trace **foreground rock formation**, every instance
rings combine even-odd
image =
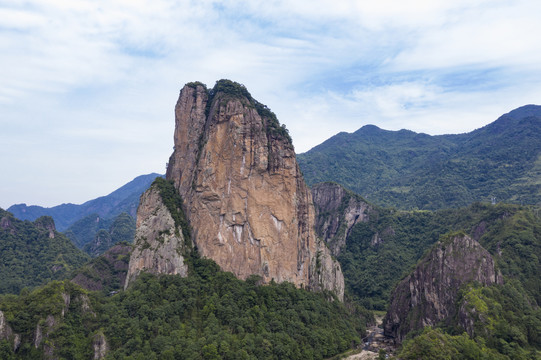
[[[185,240],[182,232],[165,203],[158,185],[165,180],[157,179],[146,192],[142,194],[137,214],[135,246],[130,258],[125,284],[126,289],[141,271],[145,271],[157,274],[178,274],[182,276],[188,276],[188,267],[184,260]]]
[[[224,270],[244,279],[253,274],[260,275],[264,281],[291,282],[297,286],[318,290],[333,290],[339,297],[343,298],[344,282],[340,265],[331,258],[330,252],[323,241],[317,239],[314,230],[315,220],[311,194],[304,181],[296,161],[294,149],[286,129],[279,124],[274,114],[265,106],[253,99],[244,86],[227,80],[220,80],[210,92],[202,83],[189,83],[182,89],[175,110],[174,151],[169,160],[166,178],[172,181],[183,199],[185,212],[191,226],[193,241],[201,255],[213,259]],[[132,268],[131,261],[140,261],[131,256],[130,273],[138,270]],[[138,228],[141,222],[138,215]]]
[[[433,326],[442,321],[451,320],[456,314],[456,304],[460,288],[467,283],[476,282],[481,285],[489,285],[502,283],[501,274],[495,270],[493,257],[477,242],[464,234],[452,236],[445,240],[439,242],[433,250],[421,260],[413,272],[401,281],[392,293],[390,306],[384,321],[384,335],[393,337],[397,343],[401,343],[409,331],[421,329],[426,326]]]

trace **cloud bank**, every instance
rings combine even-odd
[[[538,103],[541,96],[541,45],[535,35],[541,33],[541,3],[523,0],[457,1],[322,1],[208,1],[129,0],[98,1],[82,0],[16,1],[0,2],[0,140],[2,144],[0,184],[0,207],[22,202],[50,206],[65,202],[81,202],[104,195],[140,174],[165,171],[165,163],[172,150],[173,111],[179,89],[187,82],[198,80],[212,86],[217,79],[228,78],[245,84],[255,98],[269,106],[290,130],[298,153],[305,151],[340,131],[354,131],[368,123],[387,129],[406,129],[433,134],[466,132],[485,125],[502,114],[524,104]]]

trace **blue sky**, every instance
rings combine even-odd
[[[522,105],[541,102],[541,21],[541,2],[534,0],[457,0],[375,1],[353,0],[244,1],[94,0],[0,1],[0,164],[0,208],[19,203],[52,206],[67,202],[79,203],[107,194],[139,175],[154,172],[163,173],[173,145],[174,107],[180,88],[187,82],[199,80],[212,87],[217,79],[228,78],[244,84],[256,99],[270,107],[290,130],[297,152],[304,152],[340,131],[352,132],[369,123],[390,130],[406,129],[433,134],[468,132],[491,122],[504,113]]]

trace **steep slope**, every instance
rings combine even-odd
[[[13,293],[17,294],[25,287],[32,287],[40,285],[52,280],[66,278],[69,273],[89,260],[88,256],[75,247],[64,235],[56,231],[53,219],[49,217],[40,217],[34,223],[17,219],[10,213],[0,209],[0,293]]]
[[[125,285],[126,289],[142,271],[157,274],[176,274],[186,277],[188,273],[188,266],[186,260],[191,249],[191,243],[182,211],[182,200],[175,191],[173,184],[161,178],[157,178],[148,190],[142,195],[137,214],[137,221],[134,248],[131,254]]]
[[[541,149],[538,145],[541,141],[541,106],[527,105],[502,116],[494,122],[482,128],[466,134],[433,136],[415,133],[407,130],[387,131],[368,124],[352,134],[340,133],[298,157],[299,164],[309,185],[325,181],[335,181],[342,184],[377,204],[407,209],[438,209],[452,207],[466,206],[476,201],[491,201],[492,197],[499,201],[532,204],[541,203]]]
[[[132,246],[126,243],[120,243],[115,245],[105,252],[82,267],[75,271],[74,276],[71,281],[90,291],[103,291],[109,293],[113,291],[117,291],[124,288],[126,276],[128,269],[129,259]]]
[[[84,289],[68,281],[54,281],[31,292],[27,292],[18,296],[0,297],[0,320],[4,317],[6,326],[10,330],[11,336],[0,336],[0,354],[3,359],[103,359],[105,344],[103,334],[100,329],[96,329],[96,313],[95,302]],[[91,334],[89,328],[94,328]]]
[[[533,219],[527,211],[514,209],[517,213],[504,212],[502,218],[483,221],[472,229],[472,234],[481,239],[480,243],[463,233],[456,233],[445,236],[419,262],[413,271],[398,283],[391,296],[391,303],[384,321],[385,335],[393,337],[398,344],[407,339],[398,355],[402,359],[448,358],[455,359],[537,359],[541,354],[541,311],[536,300],[540,294],[539,282],[541,269],[537,256],[541,255],[539,219]]]
[[[142,273],[128,290],[106,296],[96,292],[89,292],[69,281],[54,281],[33,291],[24,291],[18,296],[0,296],[0,356],[1,360],[24,359],[291,359],[320,359],[329,358],[358,345],[364,332],[368,314],[351,311],[340,301],[329,301],[329,294],[310,292],[296,288],[290,283],[262,285],[258,276],[242,281],[223,271],[211,260],[194,258],[189,277]]]
[[[20,219],[33,221],[41,216],[51,216],[55,221],[58,231],[64,231],[71,225],[78,220],[92,214],[96,214],[103,218],[111,218],[123,212],[125,212],[135,217],[140,195],[147,189],[155,178],[162,175],[153,173],[151,174],[138,176],[133,180],[110,194],[96,199],[90,200],[81,205],[69,204],[64,204],[49,208],[45,208],[40,206],[28,206],[24,204],[11,205],[8,209],[16,217]]]
[[[367,222],[369,219],[369,213],[373,208],[358,195],[346,189],[338,184],[328,182],[314,185],[311,190],[316,212],[316,232],[327,244],[331,250],[333,256],[339,256],[341,251],[346,245],[346,240],[349,235],[352,228],[359,222]]]
[[[522,282],[526,291],[536,302],[541,303],[541,220],[538,209],[508,204],[493,205],[476,203],[464,208],[433,211],[398,211],[392,208],[384,208],[371,204],[366,204],[360,196],[354,194],[348,195],[348,191],[335,184],[313,186],[316,209],[323,205],[317,212],[318,234],[329,242],[332,249],[336,240],[342,241],[345,234],[345,244],[341,246],[337,258],[341,265],[349,295],[357,300],[368,309],[385,310],[388,305],[390,292],[399,280],[407,275],[427,250],[443,235],[449,232],[463,231],[471,237],[480,242],[496,259],[503,274],[517,278]],[[359,205],[365,208],[364,212],[348,230],[347,214],[351,212],[350,219],[355,219],[357,211],[350,211]],[[333,233],[338,228],[336,234],[329,239],[328,235]],[[347,194],[343,198],[340,194]]]
[[[434,249],[422,259],[413,272],[400,282],[393,292],[390,306],[384,320],[384,330],[386,335],[394,338],[398,343],[402,342],[408,332],[418,330],[426,326],[434,326],[441,321],[450,320],[457,314],[455,304],[458,299],[459,290],[463,285],[474,282],[483,285],[501,284],[503,281],[501,275],[495,270],[493,257],[478,242],[463,234],[457,234],[440,241]]]
[[[183,201],[183,206],[192,230],[192,239],[200,254],[217,262],[223,270],[231,272],[243,280],[254,274],[261,276],[265,282],[291,282],[300,287],[332,290],[342,299],[344,289],[343,278],[339,264],[331,258],[328,248],[314,233],[314,211],[310,192],[305,184],[296,161],[293,147],[287,131],[267,107],[253,99],[244,86],[227,80],[219,80],[210,92],[202,83],[189,83],[182,90],[175,109],[174,151],[169,161],[166,178],[173,182]]]
[[[135,221],[128,213],[122,213],[111,219],[105,219],[96,214],[89,215],[77,221],[69,227],[65,234],[75,245],[91,256],[95,257],[105,252],[115,244],[119,242],[125,242],[132,243],[135,235],[136,226]]]

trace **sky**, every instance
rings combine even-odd
[[[137,176],[154,172],[165,173],[165,165],[173,149],[174,107],[183,84],[198,80],[212,87],[217,80],[225,78],[244,84],[255,99],[271,108],[290,131],[297,153],[304,152],[339,132],[352,132],[369,123],[388,130],[407,129],[432,135],[469,132],[496,120],[499,116],[525,104],[541,104],[541,2],[537,0],[269,0],[265,1],[163,0],[0,0],[0,208],[20,203],[47,206],[83,202],[110,193]]]

